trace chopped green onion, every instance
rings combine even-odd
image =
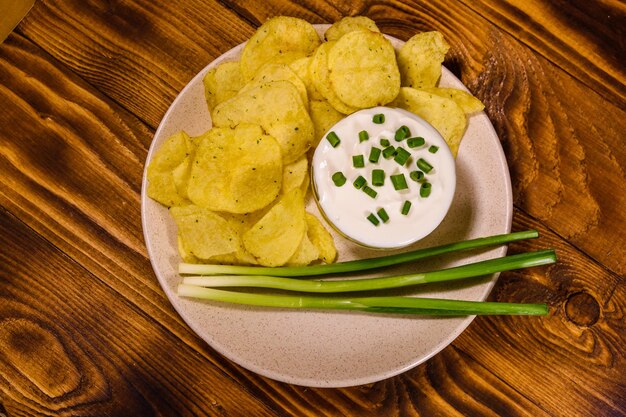
[[[372,121],[376,124],[383,124],[385,121],[385,115],[383,114],[376,114],[375,116],[374,114]]]
[[[368,160],[373,163],[377,163],[380,157],[381,153],[381,149],[380,149],[376,147],[372,147],[370,153]]]
[[[414,138],[409,138],[407,141],[407,143],[410,148],[414,148],[422,146],[425,144],[425,141],[423,137],[412,137]]]
[[[401,209],[401,214],[403,215],[407,215],[409,212],[412,204],[410,201],[406,200],[403,205]]]
[[[410,178],[415,181],[419,183],[420,183],[425,181],[425,177],[423,172],[416,170],[417,171],[412,171],[410,174]]]
[[[379,221],[377,217],[372,213],[370,213],[367,217],[367,218],[374,226],[378,226],[380,222]]]
[[[381,146],[386,147],[390,146],[390,142],[389,140],[385,138],[381,138],[380,141]]]
[[[422,184],[420,188],[420,196],[424,198],[426,198],[430,196],[431,190],[432,187],[430,183],[426,182]]]
[[[428,149],[429,152],[434,154],[435,153],[438,151],[439,147],[434,145],[431,145]]]
[[[365,165],[364,160],[364,156],[362,155],[354,155],[352,158],[353,162],[353,166],[356,168],[363,168]]]
[[[358,297],[350,298],[304,295],[277,295],[218,290],[189,284],[180,284],[177,289],[178,296],[184,297],[244,305],[277,308],[315,309],[358,311],[369,313],[454,316],[471,315],[548,315],[548,307],[544,304],[531,304],[469,301],[394,296],[378,297]]]
[[[359,176],[354,180],[353,184],[355,188],[360,189],[366,184],[366,180],[363,176]]]
[[[332,180],[337,187],[340,187],[344,185],[346,181],[346,178],[342,172],[338,171],[333,174],[331,178],[332,178]]]
[[[395,140],[397,141],[401,141],[407,138],[412,134],[407,126],[403,125],[395,132]]]
[[[529,230],[518,232],[489,236],[451,243],[382,257],[327,264],[306,266],[270,267],[223,265],[179,263],[178,273],[183,274],[210,275],[231,274],[289,276],[311,276],[369,270],[424,259],[460,251],[500,245],[521,240],[538,238],[539,234],[536,230]]]
[[[341,141],[338,136],[334,131],[331,131],[326,137],[326,138],[329,142],[333,148],[337,147]]]
[[[363,142],[368,140],[369,139],[369,135],[367,131],[363,130],[364,131],[360,131],[358,135],[359,137],[359,142]]]
[[[445,282],[477,277],[512,270],[551,264],[557,260],[554,250],[543,250],[501,257],[434,271],[413,273],[401,275],[370,278],[355,278],[329,281],[320,279],[307,280],[274,276],[233,275],[202,277],[185,277],[182,283],[208,287],[246,287],[265,288],[314,293],[336,293],[393,289],[438,282]],[[372,217],[378,221],[375,215],[370,214],[368,220]],[[377,224],[371,220],[373,224]]]
[[[380,169],[374,169],[372,172],[372,184],[375,186],[383,186],[384,184],[385,175],[385,171]]]
[[[410,157],[411,155],[408,151],[401,147],[397,147],[399,148],[396,148],[396,154],[394,157],[394,161],[398,163],[399,165],[404,166]]]
[[[396,149],[392,146],[386,147],[388,148],[383,149],[382,154],[385,159],[388,159],[394,156],[396,151]]]
[[[422,158],[419,158],[416,163],[417,167],[421,169],[423,172],[428,173],[433,169],[432,165],[430,165],[427,161]]]
[[[376,198],[377,194],[377,192],[368,186],[366,185],[362,187],[362,191],[372,198]]]
[[[395,175],[391,175],[390,178],[395,190],[400,190],[407,189],[408,187],[404,174],[399,174]]]
[[[379,217],[382,221],[383,223],[387,223],[389,221],[389,217],[385,209],[383,208],[379,208],[381,209],[377,210],[377,213]]]

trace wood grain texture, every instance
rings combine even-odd
[[[459,3],[273,2],[212,3],[176,1],[165,4],[137,1],[41,2],[19,30],[38,45],[16,34],[0,47],[0,102],[9,103],[0,114],[0,248],[0,400],[10,415],[200,415],[429,416],[434,415],[607,416],[626,415],[624,300],[624,183],[623,112],[577,80],[499,29],[508,22],[493,25]],[[517,199],[513,230],[540,227],[542,239],[513,245],[510,252],[555,247],[561,259],[557,266],[503,274],[491,298],[500,301],[549,301],[552,313],[546,318],[479,318],[453,344],[426,363],[398,377],[365,386],[341,389],[312,389],[275,382],[246,371],[222,357],[195,336],[171,308],[155,279],[146,256],[140,227],[139,196],[142,168],[155,125],[181,86],[210,60],[250,35],[259,22],[273,14],[293,14],[318,24],[359,12],[371,15],[386,32],[406,40],[416,29],[440,29],[454,46],[447,65],[486,102],[509,158]]]
[[[464,4],[484,17],[496,26],[502,29],[581,81],[620,108],[626,111],[626,70],[623,63],[626,58],[626,45],[623,41],[626,37],[626,5],[619,0],[589,1],[546,1],[534,0],[521,2],[517,1],[503,0],[469,1],[463,0]]]
[[[153,277],[139,241],[138,197],[134,192],[117,196],[111,193],[118,188],[115,178],[146,150],[139,144],[134,152],[120,152],[114,141],[132,132],[140,144],[145,140],[146,128],[58,66],[31,44],[17,36],[2,47],[0,66],[3,98],[18,103],[0,122],[3,154],[2,175],[11,186],[2,188],[2,204],[18,215],[33,228],[78,261],[120,296],[138,309],[134,314],[124,313],[125,319],[134,322],[136,315],[147,314],[181,340],[174,342],[163,342],[163,350],[180,349],[190,345],[209,361],[245,386],[248,391],[276,409],[283,409],[293,415],[426,415],[436,409],[460,415],[472,410],[478,413],[496,415],[504,409],[512,415],[540,415],[541,409],[518,394],[510,385],[487,371],[484,365],[450,347],[436,362],[430,362],[403,376],[366,387],[337,390],[308,389],[275,382],[243,371],[214,353],[187,331],[161,294]],[[100,142],[84,141],[83,136],[59,129],[73,113],[72,102],[82,102],[84,109],[72,122],[72,126],[90,126],[87,137],[98,137]],[[140,169],[129,175],[131,188],[138,188]],[[114,401],[123,400],[128,388],[123,386],[113,395]],[[91,160],[116,160],[109,165],[79,164]],[[98,188],[86,200],[84,194],[94,183]],[[54,282],[58,273],[52,271],[42,276]],[[21,141],[12,140],[15,129],[23,132]],[[40,386],[46,386],[45,376],[34,375]],[[71,368],[67,373],[68,386],[72,385],[74,372]],[[518,364],[517,368],[532,374],[534,368]],[[65,322],[65,317],[53,312],[54,321]],[[54,344],[70,343],[57,335]],[[62,287],[83,284],[65,280]],[[22,120],[23,124],[10,126],[9,120]],[[450,384],[463,386],[463,392],[450,388]],[[480,346],[481,350],[492,350],[493,340],[490,345]],[[116,232],[117,221],[127,226]],[[180,365],[192,375],[196,369]],[[198,404],[208,401],[203,396],[194,401]],[[107,137],[107,131],[119,132],[117,136]],[[46,118],[40,119],[41,109],[46,109]],[[13,260],[24,258],[19,254],[13,254]],[[517,284],[523,287],[527,284],[521,279]],[[99,305],[92,305],[93,311],[99,311]],[[27,322],[19,327],[31,328]]]
[[[0,373],[0,387],[5,408],[10,416],[27,415],[67,416],[72,415],[157,416],[188,415],[275,415],[266,406],[247,394],[240,386],[211,366],[153,320],[145,315],[14,217],[2,209],[0,213],[0,245],[3,249],[0,258]]]
[[[514,272],[502,275],[490,296],[491,300],[521,302],[541,299],[546,300],[551,308],[549,316],[538,321],[522,320],[518,317],[502,317],[496,320],[488,317],[479,317],[475,326],[455,340],[455,346],[483,364],[517,390],[521,389],[528,398],[552,415],[562,415],[563,405],[568,404],[568,415],[619,415],[626,410],[626,381],[624,374],[626,359],[624,354],[626,327],[624,301],[626,282],[625,278],[607,271],[591,259],[581,256],[574,248],[562,245],[559,237],[540,228],[542,245],[556,248],[559,259],[557,264],[527,273]],[[518,228],[536,227],[531,219],[516,216]],[[534,245],[523,242],[512,246],[511,253],[528,250]],[[519,363],[533,363],[534,373],[520,372]]]
[[[86,2],[80,1],[38,1],[27,17],[21,23],[18,30],[76,72],[84,79],[129,110],[154,129],[177,94],[195,74],[217,56],[248,38],[253,32],[252,28],[216,1],[193,0],[182,3],[174,2],[163,2],[155,3],[150,0],[128,1],[108,1],[102,0]]]

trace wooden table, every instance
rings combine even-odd
[[[129,1],[40,0],[0,48],[0,176],[1,270],[0,293],[0,415],[105,415],[109,416],[180,415],[259,416],[265,415],[448,416],[502,415],[507,416],[626,416],[626,330],[625,321],[626,221],[626,74],[625,69],[626,9],[620,1],[514,1],[499,0],[350,2],[270,0],[263,2],[219,0]],[[159,286],[146,255],[140,221],[140,191],[143,166],[153,133],[176,94],[208,62],[249,37],[266,18],[282,14],[302,17],[313,23],[330,23],[346,15],[364,14],[374,19],[383,31],[404,40],[420,30],[441,30],[452,47],[445,63],[484,103],[506,151],[514,188],[514,230],[537,228],[542,239],[511,245],[511,253],[554,246],[560,258],[555,266],[502,274],[489,299],[500,301],[547,301],[551,314],[537,321],[522,317],[480,317],[448,347],[426,363],[399,376],[370,385],[343,389],[311,389],[268,380],[231,363],[198,338],[173,310]]]

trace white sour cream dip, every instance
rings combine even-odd
[[[376,107],[356,112],[342,119],[326,133],[315,151],[312,162],[312,177],[314,193],[322,214],[338,232],[357,243],[368,247],[389,249],[407,246],[427,236],[442,222],[450,207],[454,196],[456,183],[455,161],[448,146],[436,129],[415,114],[401,109],[382,107]],[[368,160],[373,146],[383,151],[382,139],[386,139],[395,148],[401,147],[411,154],[407,162],[402,166],[391,157],[387,159],[381,154],[376,164]],[[415,163],[421,158],[433,167],[431,171],[424,174],[423,180],[431,184],[430,196],[424,197],[420,195],[421,184],[410,177],[412,171],[422,171]],[[396,131],[403,126],[408,127],[410,134],[408,138],[423,137],[425,145],[410,148],[407,137],[399,142],[395,140]],[[354,186],[354,181],[360,176],[366,179],[368,187],[377,193],[374,198]],[[404,174],[408,189],[396,190],[390,176]],[[385,171],[384,186],[372,185],[372,171],[376,169]],[[346,178],[346,183],[338,187],[333,180],[333,175],[340,171]],[[353,165],[353,156],[363,155],[364,167],[356,169]],[[327,137],[333,131],[341,142],[334,148]],[[389,218],[387,222],[383,222],[377,212],[383,208]],[[406,200],[412,204],[406,216],[401,213]],[[373,122],[374,116],[384,114],[384,122],[379,124]],[[361,142],[358,135],[362,131],[367,131],[369,138]],[[368,218],[373,216],[380,222],[375,226]],[[428,150],[432,145],[438,148],[434,153]]]

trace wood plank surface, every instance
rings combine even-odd
[[[539,299],[548,300],[552,312],[539,323],[514,317],[502,317],[495,320],[490,317],[479,317],[475,326],[455,340],[455,346],[478,361],[505,381],[514,389],[523,391],[527,398],[552,415],[562,415],[564,404],[568,405],[568,415],[618,415],[626,409],[626,381],[624,374],[626,359],[624,352],[626,328],[626,310],[624,304],[626,281],[624,277],[611,273],[591,259],[583,256],[573,248],[562,245],[559,237],[540,228],[542,245],[556,248],[559,260],[557,264],[529,273],[512,272],[501,276],[490,296],[490,300],[520,302]],[[537,227],[531,219],[517,216],[517,228]],[[512,247],[511,253],[530,250],[533,245],[523,242]],[[532,363],[533,373],[525,372],[519,367],[519,363]]]
[[[626,69],[623,64],[626,57],[626,45],[623,41],[626,37],[626,4],[617,0],[593,1],[547,1],[534,0],[519,2],[507,0],[468,1],[463,0],[464,4],[484,17],[496,26],[502,29],[581,81],[620,108],[626,111]],[[614,42],[619,38],[623,42]]]
[[[80,415],[144,416],[201,415],[276,415],[267,406],[247,394],[242,387],[211,366],[135,306],[116,293],[12,215],[0,209],[0,243],[2,264],[0,285],[0,364],[2,399],[9,416],[26,415],[68,416]]]
[[[316,2],[144,1],[39,1],[30,15],[0,48],[0,103],[7,103],[0,115],[0,300],[0,410],[9,416],[52,415],[142,415],[481,416],[626,416],[625,303],[626,184],[624,139],[623,69],[610,53],[619,50],[619,28],[597,29],[602,33],[585,33],[597,23],[593,13],[620,12],[620,4],[607,0],[596,8],[576,2],[572,11],[562,13],[534,0],[517,11],[508,1],[475,4],[452,2]],[[150,269],[141,232],[139,198],[143,165],[153,132],[175,95],[195,73],[218,55],[246,39],[261,22],[275,14],[295,15],[316,23],[332,22],[344,15],[367,14],[387,33],[406,40],[416,30],[440,29],[453,46],[446,64],[484,101],[507,154],[515,192],[514,230],[539,228],[541,239],[511,245],[510,253],[552,247],[558,251],[558,265],[503,274],[491,295],[492,301],[549,302],[549,317],[479,317],[455,342],[426,363],[399,376],[378,383],[343,389],[312,389],[273,381],[242,369],[215,352],[189,330],[169,304]],[[584,72],[563,61],[584,62],[591,50],[602,56]]]
[[[79,1],[38,1],[27,17],[21,23],[18,30],[86,80],[155,129],[165,112],[177,94],[195,74],[216,57],[249,38],[254,29],[217,1],[192,0],[183,2],[160,2],[156,4],[150,0],[129,1],[108,1],[100,0],[87,2]]]

